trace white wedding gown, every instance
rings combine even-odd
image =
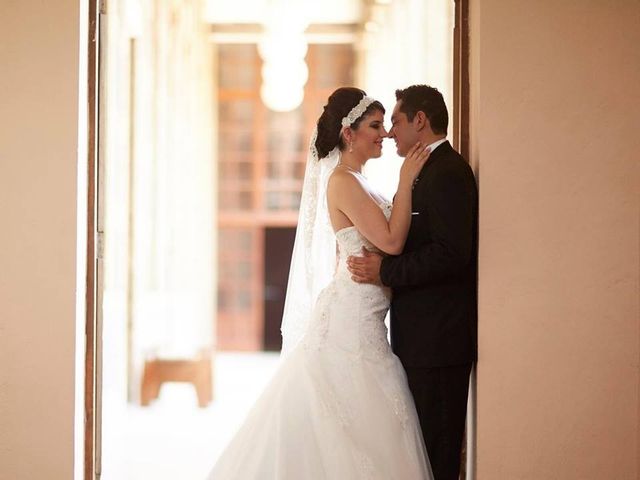
[[[301,342],[286,355],[271,381],[253,407],[244,423],[219,459],[208,480],[420,480],[433,478],[423,441],[415,408],[400,361],[391,351],[384,322],[390,301],[390,291],[384,287],[353,282],[346,267],[346,258],[350,255],[359,255],[363,246],[374,248],[353,226],[336,232],[340,255],[336,273],[332,281],[319,295],[309,328]],[[391,208],[388,204],[382,207],[388,218]]]

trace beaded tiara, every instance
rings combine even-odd
[[[343,129],[350,126],[358,119],[363,115],[366,109],[376,100],[372,98],[365,95],[359,102],[356,106],[353,107],[346,117],[342,118],[341,123]]]

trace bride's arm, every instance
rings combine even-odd
[[[401,169],[399,183],[390,219],[388,221],[379,207],[370,195],[366,191],[355,176],[347,172],[337,172],[332,177],[328,187],[328,194],[333,204],[349,219],[362,235],[383,252],[393,255],[401,254],[409,230],[411,217],[411,191],[413,182],[417,176],[429,155],[429,151],[424,149],[420,144],[416,144],[407,155]]]

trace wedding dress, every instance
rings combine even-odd
[[[401,363],[391,350],[384,321],[390,302],[390,291],[384,287],[353,282],[345,262],[349,255],[359,255],[363,246],[374,251],[375,247],[352,226],[339,230],[335,235],[339,250],[337,266],[332,280],[318,295],[308,327],[301,339],[283,358],[278,370],[251,410],[246,420],[219,459],[209,476],[209,480],[419,480],[433,479],[416,412]],[[389,219],[392,205],[385,204],[380,206]]]

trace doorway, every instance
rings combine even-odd
[[[282,347],[282,340],[280,328],[282,318],[290,264],[290,260],[295,238],[295,228],[284,227],[282,228],[268,228],[265,233],[264,278],[264,301],[265,305],[264,312],[264,335],[263,344],[265,350],[279,352]]]
[[[199,2],[182,1],[162,8],[153,2],[112,1],[108,12],[103,13],[104,41],[110,41],[124,54],[102,71],[106,97],[115,102],[120,116],[104,119],[106,176],[117,169],[122,173],[114,183],[106,183],[105,259],[122,258],[106,280],[103,311],[105,331],[94,333],[96,345],[104,344],[106,390],[101,399],[116,396],[121,406],[111,412],[126,423],[131,405],[137,405],[144,363],[148,355],[187,356],[202,348],[213,349],[214,403],[249,407],[261,384],[256,378],[267,379],[275,366],[280,343],[279,320],[299,196],[309,132],[329,93],[339,85],[358,84],[387,104],[393,104],[393,87],[419,82],[446,83],[446,98],[452,110],[463,84],[455,88],[453,61],[439,72],[437,63],[416,69],[408,40],[398,36],[398,25],[404,18],[414,30],[437,13],[448,20],[432,30],[448,37],[447,49],[433,53],[451,60],[454,51],[453,2],[444,2],[436,13],[416,1],[375,4],[354,2],[358,22],[310,25],[307,30],[309,76],[302,105],[284,113],[268,109],[260,95],[261,60],[257,47],[259,31],[255,23],[214,22]],[[231,419],[225,425],[225,415],[198,410],[189,418],[169,412],[195,408],[191,386],[170,382],[163,387],[157,401],[141,415],[138,424],[146,433],[104,431],[105,462],[120,444],[144,445],[148,434],[157,439],[167,438],[152,425],[163,424],[183,446],[196,444],[212,446],[206,454],[196,448],[178,448],[192,464],[200,462],[203,468],[214,460],[213,450],[224,443],[224,436],[194,435],[190,429],[209,424],[209,431],[232,429]],[[390,155],[371,164],[369,176],[383,191],[392,189],[399,161]],[[196,131],[210,170],[200,170],[202,163],[172,164],[172,158],[188,158],[174,146],[189,144]],[[124,457],[118,478],[131,478],[144,472],[133,457]],[[187,25],[197,18],[206,19],[205,42],[193,42]],[[158,445],[138,456],[145,464],[172,454]],[[190,240],[181,245],[172,224],[179,224]],[[185,50],[198,57],[201,63],[176,60]],[[179,111],[178,119],[201,118],[198,122],[179,125],[170,118]],[[223,388],[245,389],[246,394],[217,395]],[[179,463],[164,466],[164,473],[171,471],[186,475]],[[87,443],[88,456],[99,459],[100,451]],[[184,258],[192,262],[195,276],[184,270]],[[114,478],[115,470],[103,469],[103,478]],[[211,189],[202,188],[202,179],[211,179]],[[192,95],[183,95],[186,78]],[[186,325],[184,318],[204,319]],[[240,422],[242,414],[226,416]],[[185,292],[184,285],[200,285]],[[199,220],[203,230],[192,228]],[[163,421],[151,420],[156,412]],[[254,353],[263,360],[252,362]]]

